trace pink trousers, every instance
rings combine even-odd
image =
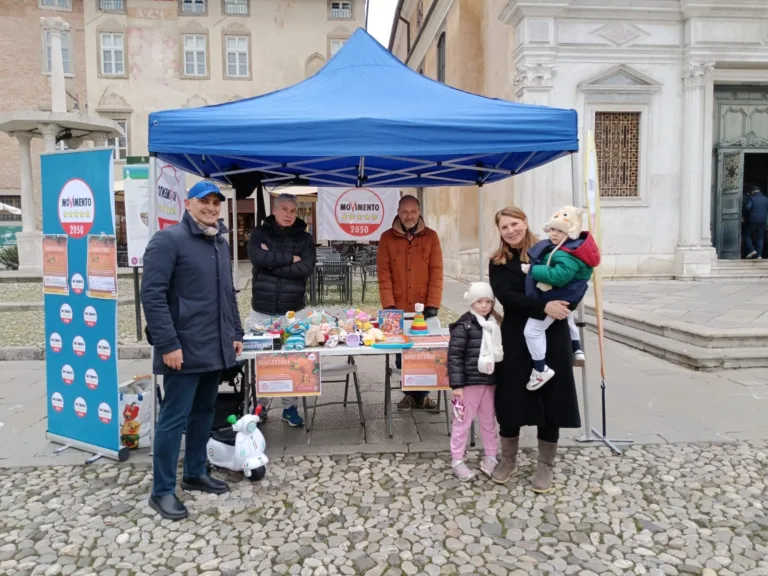
[[[463,402],[465,406],[465,415],[463,423],[454,419],[450,443],[451,455],[454,460],[460,460],[464,458],[468,437],[473,419],[477,416],[479,421],[481,438],[486,456],[496,457],[498,448],[498,435],[496,431],[495,411],[494,406],[495,387],[484,385],[471,385],[463,388]]]

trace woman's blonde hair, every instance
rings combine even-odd
[[[529,261],[527,251],[535,245],[538,241],[538,237],[528,227],[526,231],[525,236],[520,246],[516,247],[512,247],[502,237],[498,248],[490,257],[491,262],[495,265],[504,265],[517,254],[522,262],[527,264]],[[528,226],[528,222],[526,214],[519,208],[514,206],[508,206],[498,211],[495,216],[495,222],[498,228],[501,218],[508,217],[523,221]]]

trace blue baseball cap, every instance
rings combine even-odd
[[[188,193],[188,199],[201,199],[211,194],[217,194],[222,201],[226,199],[217,186],[213,183],[209,181],[204,180],[197,183],[191,187]]]

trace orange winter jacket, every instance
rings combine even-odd
[[[381,303],[383,308],[394,306],[406,312],[415,312],[415,303],[422,303],[425,307],[440,308],[443,288],[443,259],[439,237],[435,231],[426,227],[424,221],[420,218],[414,235],[409,238],[400,219],[396,217],[390,230],[383,233],[380,239],[377,258],[377,268]]]

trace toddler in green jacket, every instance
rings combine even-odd
[[[544,231],[549,233],[549,239],[538,243],[528,251],[531,264],[522,264],[522,269],[528,276],[526,280],[526,294],[547,301],[565,301],[573,305],[578,304],[586,293],[593,270],[600,263],[600,254],[596,243],[590,233],[581,231],[583,209],[570,206],[561,209],[545,224]],[[546,330],[555,320],[547,316],[543,321],[531,318],[527,321],[524,333],[534,366],[527,389],[537,390],[553,377],[555,372],[546,365]],[[581,345],[578,330],[571,314],[568,321],[576,365],[584,365],[585,358]]]

